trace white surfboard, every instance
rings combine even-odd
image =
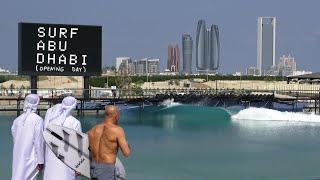
[[[90,178],[90,161],[89,142],[87,134],[80,132],[61,126],[51,124],[44,130],[43,135],[44,139],[47,145],[56,156],[65,164],[72,169],[80,173],[84,176]],[[117,157],[115,167],[116,165],[116,174],[118,179],[121,180],[125,179],[126,173],[123,165]]]

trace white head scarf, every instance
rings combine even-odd
[[[71,96],[67,96],[69,97],[65,97],[62,102],[61,105],[63,106],[61,106],[63,113],[67,116],[71,114],[74,109],[75,109],[77,104],[77,100],[73,97]]]
[[[24,103],[24,107],[23,109],[24,113],[21,118],[23,119],[23,125],[25,121],[26,120],[30,113],[32,113],[36,112],[38,104],[39,104],[40,100],[39,96],[35,94],[30,94],[26,96]]]
[[[35,94],[30,94],[26,96],[24,104],[24,110],[25,112],[29,111],[36,112],[38,104],[39,104],[40,100],[39,96]]]
[[[52,113],[50,116],[53,118],[49,118],[53,120],[54,119],[58,124],[63,126],[64,123],[66,119],[72,112],[76,107],[77,103],[77,101],[74,97],[70,96],[64,98],[61,104],[59,104],[55,105],[54,110],[53,108]]]

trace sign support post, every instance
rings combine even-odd
[[[38,90],[37,85],[38,76],[30,76],[31,80],[31,87],[30,85],[31,89],[31,94],[37,94],[37,88]]]
[[[89,100],[90,96],[90,88],[89,90],[90,87],[89,86],[90,76],[83,76],[84,78],[84,89],[83,94],[84,100]]]

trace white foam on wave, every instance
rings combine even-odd
[[[172,107],[181,105],[181,103],[175,102],[174,102],[169,105],[165,105],[168,107]]]
[[[167,99],[160,103],[160,105],[168,107],[172,107],[177,106],[182,104],[176,102],[175,103],[173,98],[172,97],[171,99]]]
[[[159,110],[159,111],[171,108],[182,105],[181,103],[175,102],[174,101],[173,97],[172,99],[167,99],[162,102],[158,105],[163,106],[165,106]]]
[[[302,113],[298,112],[283,112],[271,109],[251,107],[240,111],[236,114],[232,115],[231,118],[233,120],[240,120],[261,121],[277,121],[296,122],[303,122],[320,123],[320,115]]]
[[[175,103],[172,103],[168,105],[163,105],[166,107],[159,109],[162,110],[163,110],[171,108],[178,106],[182,105],[180,104],[182,103],[173,102]]]
[[[119,110],[125,110],[139,108],[142,106],[127,105],[119,105],[121,106],[118,105]]]

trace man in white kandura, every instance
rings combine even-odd
[[[81,126],[80,121],[72,116],[72,111],[76,108],[77,100],[73,97],[69,96],[69,97],[64,98],[61,104],[58,104],[47,110],[45,118],[44,127],[45,128],[50,124],[54,124],[62,126],[79,131],[81,131]],[[67,166],[55,156],[55,154],[50,150],[48,146],[46,146],[45,153],[45,163],[44,176],[44,180],[75,180],[78,174],[73,170]]]
[[[35,113],[40,100],[38,95],[34,94],[30,94],[25,98],[24,107],[24,113],[22,114],[14,120],[11,130],[12,132],[14,146],[13,149],[12,175],[12,180],[32,180],[36,179],[39,170],[42,170],[44,166],[44,152],[43,145],[44,143],[42,135],[43,129],[43,119]]]

